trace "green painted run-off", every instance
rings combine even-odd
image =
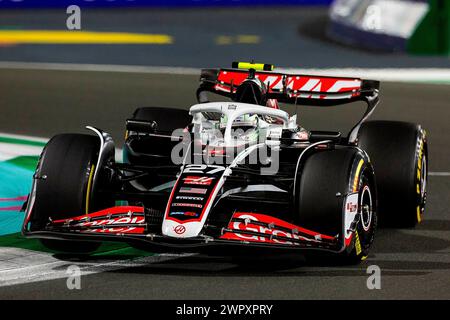
[[[450,0],[429,0],[429,11],[418,25],[415,31],[408,41],[407,46],[407,51],[414,54],[434,55],[450,55]]]

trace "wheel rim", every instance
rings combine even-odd
[[[371,225],[373,212],[372,209],[372,197],[371,192],[369,186],[365,185],[361,193],[360,203],[360,207],[361,223],[364,230],[367,231],[369,230]]]

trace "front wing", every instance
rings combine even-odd
[[[250,212],[235,212],[227,225],[223,227],[205,225],[204,230],[199,236],[187,238],[163,236],[161,232],[155,232],[147,220],[144,208],[136,206],[117,206],[81,216],[66,219],[49,221],[45,227],[40,230],[30,231],[25,224],[22,233],[28,237],[70,240],[97,241],[119,241],[131,243],[146,243],[150,246],[170,247],[176,249],[184,249],[215,246],[244,246],[289,249],[321,250],[339,253],[344,250],[346,245],[339,235],[334,236],[326,235],[310,230],[301,227],[268,215]],[[181,224],[176,227],[175,233],[183,234],[183,225]]]

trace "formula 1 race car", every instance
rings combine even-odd
[[[212,250],[254,248],[290,249],[306,255],[311,252],[322,252],[349,262],[357,262],[366,258],[373,241],[377,223],[399,227],[414,227],[422,218],[426,200],[427,162],[427,142],[425,130],[416,124],[393,121],[366,121],[379,103],[379,82],[354,78],[316,76],[273,72],[273,65],[247,63],[233,63],[233,69],[202,69],[197,96],[199,102],[188,110],[154,107],[138,108],[126,123],[126,135],[122,163],[115,162],[115,144],[109,134],[93,127],[88,127],[94,134],[62,134],[54,136],[42,151],[26,206],[23,235],[38,238],[48,248],[69,253],[86,254],[95,250],[102,241],[120,241],[156,252]],[[349,103],[354,101],[366,102],[367,110],[346,136],[339,132],[306,130],[297,124],[296,115],[292,116],[278,107],[278,102],[325,107]],[[228,98],[229,102],[208,102],[212,93]]]

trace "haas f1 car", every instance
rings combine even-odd
[[[365,259],[373,242],[377,224],[401,227],[414,227],[423,217],[426,199],[427,163],[427,133],[417,124],[393,121],[366,121],[379,103],[379,81],[352,78],[276,73],[271,65],[247,63],[234,63],[232,68],[202,70],[197,95],[198,103],[187,110],[172,108],[148,107],[138,108],[126,122],[126,132],[122,162],[115,161],[115,144],[109,134],[94,127],[87,127],[93,134],[60,134],[53,137],[43,150],[34,175],[32,189],[28,197],[23,232],[24,236],[38,238],[48,248],[68,253],[87,254],[95,250],[103,241],[119,241],[155,252],[180,251],[196,252],[229,248],[237,252],[246,248],[297,250],[301,254],[323,252],[350,262],[357,262]],[[368,107],[349,133],[307,130],[297,124],[296,115],[292,116],[279,108],[278,103],[296,104],[322,108],[349,103],[362,100]],[[215,94],[226,98],[227,102],[210,102],[209,97]]]

